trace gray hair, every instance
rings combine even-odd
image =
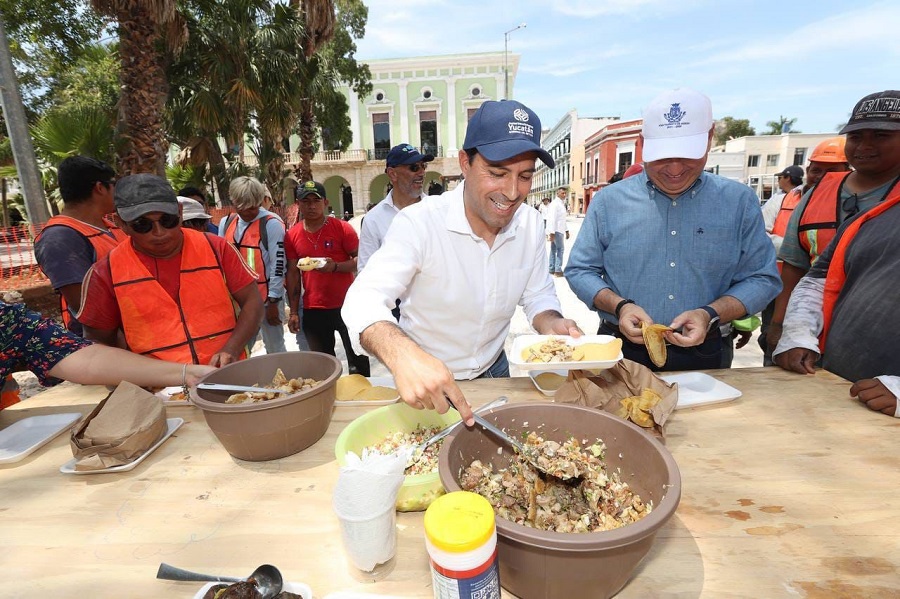
[[[262,206],[264,198],[270,195],[265,187],[261,182],[254,178],[246,176],[241,176],[233,179],[229,187],[229,192],[230,198],[235,207],[240,210]]]

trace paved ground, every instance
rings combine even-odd
[[[597,314],[589,310],[573,293],[564,278],[553,278],[563,309],[564,315],[574,319],[585,332],[590,333],[596,332],[599,321]],[[755,334],[747,346],[735,352],[733,367],[751,367],[762,366],[763,358]],[[510,331],[506,344],[507,353],[509,352],[513,341],[518,335],[534,333],[521,308],[517,308],[511,324]],[[36,378],[30,373],[16,373],[15,377],[22,387],[21,396],[26,397],[40,391]],[[582,224],[582,219],[570,216],[568,220],[570,239],[566,241],[565,261],[567,260],[572,245]],[[385,366],[373,358],[371,372],[372,376],[382,376],[390,374]],[[344,365],[344,371],[347,372],[347,359],[340,340],[336,335],[336,354]],[[288,351],[296,351],[298,346],[295,336],[287,331],[285,326],[285,340]],[[264,353],[263,342],[259,341],[255,344],[252,354],[257,355]],[[513,369],[512,376],[524,376],[524,374]]]

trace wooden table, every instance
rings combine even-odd
[[[710,372],[743,392],[741,400],[700,409],[678,411],[667,427],[668,445],[681,469],[684,484],[681,505],[620,597],[900,597],[900,463],[897,453],[900,421],[868,410],[848,397],[849,383],[824,371],[807,378],[772,367]],[[65,434],[19,463],[0,466],[0,570],[4,582],[0,597],[191,597],[201,584],[158,581],[154,576],[160,561],[197,571],[241,576],[264,562],[279,565],[288,580],[309,583],[317,597],[346,590],[407,597],[432,596],[420,514],[399,514],[398,566],[386,580],[371,584],[354,582],[346,566],[330,497],[339,472],[332,451],[339,431],[366,408],[338,408],[324,438],[301,454],[273,462],[253,463],[233,460],[216,441],[197,408],[175,407],[168,414],[185,418],[186,424],[143,463],[131,472],[82,476],[61,474],[58,467],[72,457]],[[0,414],[0,427],[24,415],[88,409],[107,393],[102,387],[71,387],[52,389]],[[516,401],[541,400],[527,378],[463,383],[463,390],[476,406],[504,393]]]

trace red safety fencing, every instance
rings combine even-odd
[[[30,287],[47,280],[41,271],[34,256],[33,247],[34,237],[43,229],[43,224],[35,225],[22,224],[16,226],[0,228],[0,287],[7,289],[18,289],[24,287]]]
[[[34,238],[43,229],[44,223],[34,225],[22,224],[10,227],[0,227],[0,289],[19,289],[47,282],[47,278],[43,274],[34,256],[33,247]],[[233,208],[212,208],[209,212],[212,217],[212,222],[217,225],[224,218],[233,211]],[[271,210],[284,218],[286,209],[276,208]],[[293,217],[296,221],[296,209]]]

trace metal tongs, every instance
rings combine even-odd
[[[254,393],[264,393],[287,394],[292,392],[286,390],[271,388],[248,386],[209,383],[200,383],[195,387],[202,390],[223,391],[247,392]]]

